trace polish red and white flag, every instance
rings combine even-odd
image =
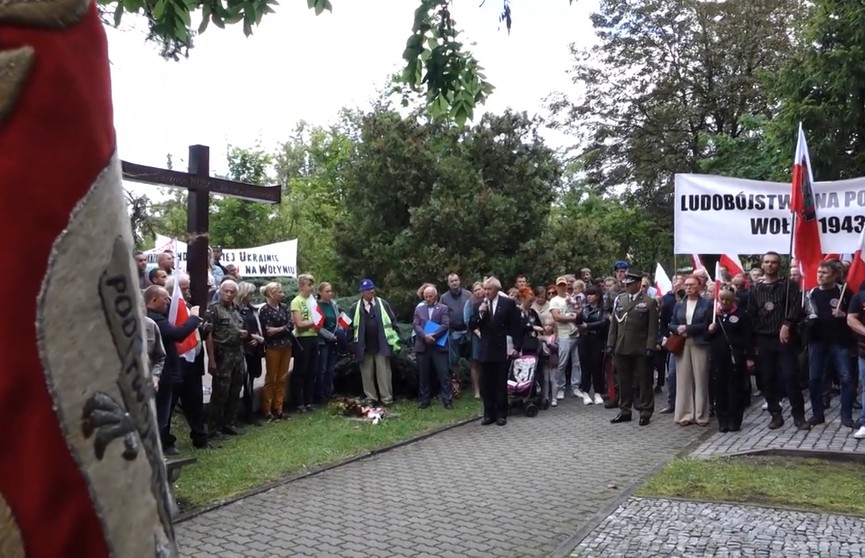
[[[316,330],[321,330],[325,322],[325,318],[316,300],[313,296],[308,296],[307,302],[310,318],[314,325]]]
[[[704,268],[704,266],[701,259],[699,254],[692,254],[691,253],[693,270],[695,271],[701,268]]]
[[[168,318],[170,323],[179,328],[189,320],[189,313],[181,292],[179,285],[179,281],[175,281],[170,305]],[[200,348],[200,335],[197,329],[181,342],[176,343],[177,352],[180,357],[191,363],[194,362]]]
[[[813,175],[805,136],[800,122],[796,152],[794,160],[791,202],[791,210],[795,217],[795,223],[792,246],[793,250],[792,256],[797,261],[802,277],[802,291],[807,291],[817,286],[817,270],[823,258],[817,218],[817,209],[813,189]]]
[[[337,320],[338,326],[346,330],[352,324],[352,320],[349,317],[345,312],[341,312]]]
[[[846,282],[848,290],[853,293],[857,293],[865,280],[865,228],[861,234],[856,250],[853,255]]]
[[[726,268],[732,278],[733,277],[739,274],[744,274],[744,270],[741,264],[741,261],[738,255],[721,254],[720,259],[720,266]]]
[[[654,276],[655,282],[655,287],[660,297],[672,291],[673,286],[672,282],[664,269],[660,263],[656,263],[656,268]]]

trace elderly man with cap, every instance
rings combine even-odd
[[[657,301],[641,292],[641,274],[630,270],[622,280],[626,292],[618,295],[613,304],[611,324],[607,344],[607,351],[612,353],[619,380],[619,414],[610,422],[617,423],[631,421],[631,404],[640,414],[639,424],[643,426],[648,425],[654,410],[654,397],[649,356],[656,347],[659,321]],[[638,391],[635,401],[634,388],[636,383]]]
[[[350,310],[352,321],[348,333],[352,353],[361,370],[362,380],[367,404],[380,400],[384,405],[390,405],[393,401],[390,357],[399,347],[399,336],[396,327],[396,317],[386,300],[376,296],[374,282],[370,279],[363,279],[360,284],[361,297]]]

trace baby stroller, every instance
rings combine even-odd
[[[513,360],[510,367],[507,385],[509,407],[522,406],[525,416],[534,418],[538,414],[541,404],[541,387],[537,373],[538,359],[536,355],[524,355]]]

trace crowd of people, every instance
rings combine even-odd
[[[658,293],[649,274],[636,272],[626,261],[615,262],[610,276],[595,278],[590,268],[559,277],[549,285],[532,286],[526,276],[518,276],[506,294],[498,277],[487,277],[465,289],[458,274],[450,274],[442,295],[433,282],[421,285],[413,318],[413,351],[418,371],[418,404],[427,409],[436,397],[447,410],[453,408],[454,388],[463,359],[470,363],[473,397],[483,400],[483,424],[506,425],[509,412],[508,375],[515,358],[528,355],[536,357],[536,375],[543,407],[556,407],[568,392],[584,403],[618,410],[611,423],[630,422],[635,412],[642,427],[652,422],[656,395],[666,390],[667,405],[661,410],[681,426],[709,426],[714,417],[721,432],[739,431],[755,387],[764,400],[771,430],[783,427],[782,401],[788,401],[795,428],[806,430],[825,422],[825,411],[837,390],[840,394],[840,421],[858,439],[865,439],[865,412],[854,422],[853,410],[863,406],[856,396],[865,376],[865,291],[844,285],[845,263],[826,260],[819,267],[819,287],[802,293],[795,264],[787,278],[781,277],[781,256],[768,252],[751,271],[731,276],[724,270],[716,283],[703,268],[674,276],[670,292]],[[177,454],[170,418],[179,402],[188,422],[193,446],[207,449],[214,437],[238,435],[237,415],[250,424],[261,424],[253,411],[253,380],[264,374],[260,416],[267,421],[281,420],[291,413],[310,413],[333,397],[333,370],[340,344],[349,349],[361,371],[365,405],[390,405],[394,401],[390,357],[401,348],[396,316],[371,279],[360,281],[358,301],[344,313],[333,298],[333,286],[306,274],[298,277],[298,294],[289,302],[280,283],[271,282],[258,289],[265,304],[252,305],[256,287],[216,262],[210,275],[214,300],[204,313],[189,304],[189,277],[173,271],[173,256],[161,254],[156,270],[147,271],[142,254],[136,254],[147,313],[147,344],[156,390],[157,415],[165,454]],[[182,324],[168,317],[174,281],[184,296],[188,317]],[[202,382],[206,366],[213,379],[209,416],[204,416]],[[812,415],[806,418],[803,391],[808,391]],[[195,341],[189,348],[180,347],[193,333]]]

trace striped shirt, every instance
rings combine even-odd
[[[778,335],[782,325],[787,325],[792,328],[800,321],[802,310],[802,300],[800,288],[788,279],[784,279],[771,283],[760,283],[751,288],[747,311],[752,323],[754,335]]]

